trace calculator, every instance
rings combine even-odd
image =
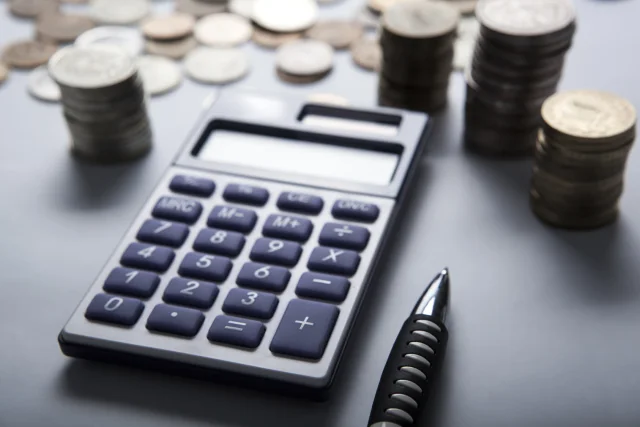
[[[343,351],[379,259],[384,255],[385,243],[392,230],[427,138],[430,121],[425,114],[385,108],[366,109],[310,104],[300,100],[241,92],[223,92],[203,113],[181,149],[59,335],[59,344],[65,355],[133,365],[314,398],[324,398],[333,381]]]

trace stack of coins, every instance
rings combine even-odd
[[[60,87],[64,116],[71,135],[73,152],[80,156],[97,162],[108,163],[132,160],[146,154],[152,146],[152,136],[145,103],[144,90],[133,59],[123,49],[112,46],[96,46],[83,47],[66,47],[58,51],[49,61],[49,73]]]
[[[385,9],[382,19],[382,31],[380,41],[382,52],[382,61],[379,78],[378,101],[380,105],[429,112],[433,112],[446,106],[449,80],[454,53],[453,46],[460,16],[457,10],[446,2],[417,0],[402,0]]]
[[[557,227],[575,229],[588,229],[605,225],[615,220],[618,214],[618,202],[622,194],[626,162],[634,141],[636,132],[636,111],[628,101],[608,93],[581,90],[559,93],[549,98],[542,106],[543,124],[538,137],[535,153],[535,162],[530,199],[533,212],[545,222]]]
[[[476,14],[481,26],[470,69],[466,73],[467,83],[465,142],[468,148],[489,155],[508,156],[531,155],[533,151],[540,122],[540,108],[545,99],[555,92],[562,73],[565,55],[571,46],[576,27],[574,8],[570,0],[480,0],[477,6]]]

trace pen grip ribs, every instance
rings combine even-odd
[[[434,378],[440,372],[448,338],[448,332],[444,324],[435,318],[427,315],[417,314],[406,320],[394,345],[386,365],[376,394],[368,426],[379,425],[395,425],[403,427],[411,427],[417,425],[422,411],[428,400]],[[385,422],[393,424],[382,424]]]

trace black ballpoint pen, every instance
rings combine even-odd
[[[381,377],[373,404],[369,421],[369,427],[411,427],[417,425],[421,413],[429,397],[434,378],[440,371],[444,356],[448,338],[448,332],[444,323],[449,302],[449,269],[444,269],[433,279],[416,305],[411,315],[405,322],[392,349]]]

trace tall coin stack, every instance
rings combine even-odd
[[[625,166],[636,135],[636,111],[628,101],[607,93],[583,90],[559,93],[549,98],[542,106],[543,123],[536,146],[535,161],[530,198],[532,210],[542,220],[556,227],[575,229],[588,229],[603,226],[615,220],[618,214],[618,202],[622,194]]]
[[[379,105],[429,112],[437,111],[446,105],[449,80],[454,53],[453,49],[459,18],[459,12],[448,3],[440,1],[403,0],[393,4],[385,10],[382,19],[382,31],[380,41],[383,56],[379,77],[378,99]]]
[[[60,50],[49,60],[49,74],[60,86],[64,116],[71,135],[73,152],[80,156],[98,162],[108,163],[132,160],[142,156],[148,152],[152,144],[152,135],[146,109],[144,92],[134,60],[122,49],[114,46],[95,45],[84,47],[69,46]]]
[[[476,43],[472,63],[466,74],[467,84],[465,127],[465,142],[468,148],[488,155],[507,156],[529,155],[533,152],[540,120],[540,108],[545,99],[554,93],[561,78],[565,55],[571,46],[576,27],[574,8],[570,0],[480,0],[477,6],[476,15],[481,25],[480,33]]]

